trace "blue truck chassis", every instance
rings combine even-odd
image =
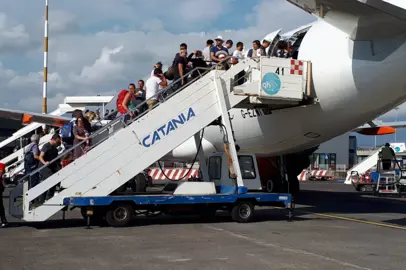
[[[230,212],[233,220],[240,223],[246,223],[252,221],[255,206],[274,206],[287,208],[288,214],[288,221],[292,220],[292,212],[294,207],[291,194],[266,193],[262,192],[249,192],[244,188],[239,188],[239,192],[235,193],[208,195],[180,195],[166,194],[161,192],[153,193],[146,193],[127,195],[95,197],[69,197],[64,199],[64,205],[71,207],[76,207],[81,208],[83,217],[87,219],[87,226],[89,227],[92,221],[97,222],[106,221],[110,226],[117,227],[121,227],[128,226],[134,216],[138,214],[143,214],[147,216],[155,216],[161,214],[173,215],[194,214],[198,214],[205,218],[214,217],[217,210],[225,210]]]

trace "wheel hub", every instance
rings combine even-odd
[[[119,207],[121,208],[117,208],[113,213],[114,219],[120,221],[125,220],[127,217],[127,211],[123,208]]]
[[[240,217],[244,218],[248,218],[250,216],[251,212],[251,210],[249,206],[244,204],[240,206],[239,213]]]

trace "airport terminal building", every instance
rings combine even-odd
[[[357,156],[357,140],[356,136],[351,136],[349,132],[321,144],[316,152],[310,157],[311,163],[311,169],[319,170],[323,170],[346,171],[353,166],[358,163]]]

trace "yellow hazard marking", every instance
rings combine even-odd
[[[324,217],[330,218],[343,220],[361,223],[378,226],[383,227],[391,228],[395,229],[406,230],[406,226],[402,226],[394,225],[382,222],[378,222],[370,221],[354,218],[345,217],[336,215],[328,214],[324,214],[311,212],[299,210],[295,209],[295,211],[314,215]]]

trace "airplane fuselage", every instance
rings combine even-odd
[[[403,73],[406,68],[406,34],[394,38],[368,41],[352,41],[348,35],[325,22],[321,20],[312,26],[302,41],[299,52],[299,60],[308,60],[312,62],[313,95],[319,99],[319,104],[273,111],[264,110],[256,111],[244,109],[234,109],[230,110],[236,141],[242,152],[252,152],[260,155],[271,156],[293,153],[310,148],[351,130],[379,116],[406,101],[406,78]],[[223,149],[223,142],[219,127],[211,126],[206,128],[204,132],[203,149],[208,153]],[[197,151],[193,137],[170,153],[166,158],[183,159],[192,159]]]

